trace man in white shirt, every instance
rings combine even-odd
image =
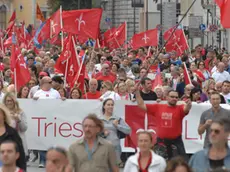
[[[35,93],[33,98],[34,100],[43,99],[61,99],[61,97],[58,91],[52,88],[52,79],[50,77],[46,76],[44,76],[40,81],[40,89]],[[45,166],[46,159],[45,158],[46,151],[39,151],[40,157],[39,168],[44,168]]]
[[[31,88],[29,94],[28,93],[28,98],[33,98],[35,93],[40,89],[40,83],[41,79],[45,76],[47,76],[49,75],[45,72],[40,72],[39,75],[38,82],[39,80],[39,85],[37,85]]]
[[[230,103],[230,82],[228,81],[224,81],[222,85],[222,89],[221,96],[222,94],[225,99],[226,103]]]
[[[52,79],[50,77],[46,76],[44,77],[43,77],[40,83],[40,90],[37,91],[34,95],[34,99],[61,99],[61,97],[58,91],[52,88]]]
[[[95,67],[96,72],[100,72],[102,68],[102,66],[106,61],[107,60],[105,56],[102,56],[100,59],[100,63],[96,64]]]
[[[230,81],[230,76],[228,72],[226,71],[225,70],[225,64],[223,62],[219,62],[218,67],[218,71],[217,71],[212,74],[212,78],[214,78],[215,82],[223,82],[227,80],[228,81]]]

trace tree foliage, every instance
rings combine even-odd
[[[62,9],[65,10],[71,10],[87,8],[92,8],[92,0],[48,0],[47,5],[48,3],[48,5],[52,11],[53,12],[57,11],[59,9],[60,5],[62,5]],[[79,6],[80,4],[80,8]]]

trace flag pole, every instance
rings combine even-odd
[[[77,57],[78,66],[80,66],[80,64],[81,64],[79,59],[79,55],[76,49],[76,44],[73,36],[72,35],[72,40],[74,45],[74,49]]]
[[[16,76],[17,78],[16,72],[16,68],[14,68],[14,79],[15,93],[16,98],[17,96],[17,81]]]
[[[188,43],[188,41],[185,35],[184,31],[182,31],[183,33],[183,35],[186,41],[188,48],[190,55],[191,53],[191,49]]]
[[[62,31],[63,27],[62,12],[62,6],[60,6],[60,18],[61,32],[61,42],[62,46],[61,50],[63,51],[64,45],[64,39],[63,30]]]
[[[147,56],[151,55],[150,54],[151,48],[151,46],[149,46]]]
[[[128,57],[128,51],[127,40],[128,42],[127,37],[127,21],[125,21],[125,26],[126,32],[125,30],[125,35],[126,49],[126,54]]]
[[[184,61],[183,63],[184,67],[184,71],[185,69],[188,76],[189,82],[191,84],[192,84],[191,79],[189,76],[189,75],[186,64],[185,63]]]
[[[1,36],[1,45],[2,51],[4,54],[4,47],[3,42],[3,38]]]
[[[78,71],[76,80],[73,82],[75,82],[74,85],[76,85],[76,83],[78,80],[80,76],[83,65],[86,57],[86,54],[84,54],[84,56],[82,60],[82,63],[81,63],[79,71]]]

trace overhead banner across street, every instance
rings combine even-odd
[[[102,115],[102,103],[97,100],[68,100],[64,101],[60,100],[29,100],[19,99],[20,106],[26,113],[28,124],[28,129],[26,133],[28,142],[29,149],[45,150],[54,145],[61,145],[67,148],[71,144],[81,138],[82,138],[83,134],[81,123],[85,116],[90,113],[94,113],[98,115]],[[149,117],[137,107],[135,103],[131,103],[126,101],[116,101],[114,115],[125,118],[127,123],[132,127],[132,134],[126,141],[122,140],[121,143],[123,152],[133,152],[134,149],[126,146],[132,146],[130,140],[135,142],[135,137],[137,129],[152,129],[154,137],[157,132],[155,129],[157,122],[153,117]],[[197,130],[202,112],[211,107],[211,105],[206,103],[199,104],[193,103],[192,108],[188,116],[184,118],[183,125],[183,139],[187,153],[193,153],[203,148],[203,143],[204,135],[199,137]],[[230,109],[230,105],[223,105],[223,108]],[[165,121],[167,125],[171,121]]]

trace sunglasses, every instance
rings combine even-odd
[[[217,136],[220,132],[220,130],[216,129],[210,129],[210,133],[214,132]]]
[[[170,98],[173,98],[178,99],[178,97],[176,96],[170,96]]]
[[[125,82],[127,80],[123,79],[119,79],[119,81]]]

